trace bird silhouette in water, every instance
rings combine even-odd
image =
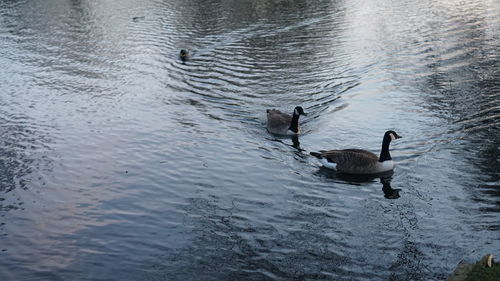
[[[399,192],[402,189],[394,189],[391,187],[391,183],[392,177],[380,177],[380,182],[381,182],[383,186],[382,190],[384,193],[384,197],[388,199],[396,199],[400,197]]]
[[[187,50],[183,49],[181,49],[180,52],[179,56],[182,61],[186,61],[187,60],[189,56],[189,52]]]

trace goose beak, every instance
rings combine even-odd
[[[307,116],[307,113],[303,112],[301,115]]]
[[[399,139],[403,137],[399,135],[396,135],[396,139]]]

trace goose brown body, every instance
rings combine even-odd
[[[291,123],[292,118],[293,117],[280,111],[275,109],[269,109],[271,110],[267,110],[267,130],[272,133],[277,134],[286,135],[288,132],[290,123]]]
[[[336,163],[336,171],[352,174],[364,174],[377,173],[379,170],[379,160],[378,156],[371,152],[365,150],[357,149],[345,149],[343,150],[334,150],[322,151],[318,154],[314,154],[314,156],[320,157],[331,163]]]
[[[305,115],[304,111],[303,111],[302,107],[295,107],[293,115],[286,114],[276,109],[267,109],[267,130],[271,133],[281,135],[292,135],[300,133],[300,127],[298,123],[299,117],[301,115]]]

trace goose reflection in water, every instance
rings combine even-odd
[[[397,199],[400,197],[399,192],[402,189],[394,189],[391,187],[391,183],[392,177],[380,177],[380,182],[381,182],[383,186],[382,190],[384,193],[384,197],[388,199]]]
[[[296,149],[297,149],[298,154],[306,150],[300,147],[299,135],[292,135],[294,136],[290,136],[292,143],[293,144],[290,144],[286,142],[282,139],[281,138],[273,139],[269,139],[269,140],[277,142],[279,142],[288,146],[290,146]]]
[[[299,152],[306,151],[300,147],[299,135],[295,135],[291,137],[292,141],[292,147],[293,147],[299,151]]]
[[[382,189],[385,198],[390,199],[396,199],[400,198],[399,191],[400,193],[401,189],[395,189],[391,187],[391,183],[392,179],[393,171],[390,171],[383,173],[371,175],[357,175],[349,174],[334,172],[330,169],[323,167],[320,168],[320,173],[329,177],[333,179],[337,179],[343,181],[356,184],[372,182],[374,180],[378,178],[382,185]]]

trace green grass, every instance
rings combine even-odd
[[[491,268],[484,267],[480,265],[476,264],[473,268],[471,272],[467,275],[467,278],[463,281],[500,281],[500,265],[498,264],[493,265]]]

